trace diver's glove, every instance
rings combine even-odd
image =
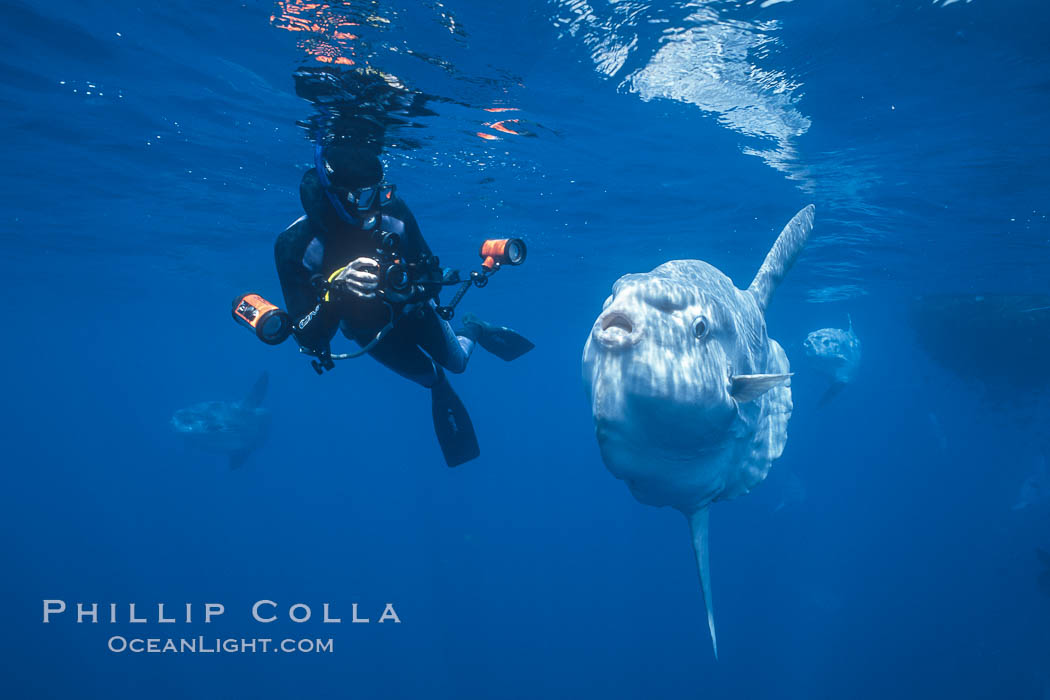
[[[348,293],[361,298],[374,298],[379,285],[379,262],[371,258],[360,257],[335,272],[329,279],[330,286],[335,290]]]

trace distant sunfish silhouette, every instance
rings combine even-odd
[[[778,504],[773,511],[774,513],[800,505],[806,501],[807,497],[807,490],[804,484],[797,474],[789,469],[785,471],[776,473],[783,476],[779,480],[779,489]],[[774,481],[779,477],[774,476]]]
[[[820,400],[821,405],[826,404],[853,380],[861,359],[861,344],[853,329],[852,320],[848,316],[849,322],[848,329],[824,328],[809,333],[803,343],[804,350],[812,365],[831,378],[832,384]]]
[[[1017,501],[1012,510],[1021,510],[1039,503],[1050,496],[1050,486],[1045,459],[1040,457],[1035,469],[1022,484]]]
[[[637,501],[650,505],[675,507],[689,519],[713,648],[717,654],[708,560],[708,505],[742,495],[761,482],[784,449],[792,406],[788,360],[781,346],[767,335],[764,313],[775,290],[807,241],[813,225],[814,206],[802,209],[784,228],[747,291],[738,289],[726,275],[702,260],[678,260],[665,263],[648,273],[620,277],[592,328],[583,352],[583,376],[589,395],[602,460],[613,475],[625,481]]]
[[[236,468],[242,465],[248,456],[266,437],[270,423],[270,412],[260,406],[265,396],[268,383],[268,373],[262,372],[247,397],[241,401],[213,401],[201,403],[176,411],[171,420],[174,431],[185,439],[189,445],[206,451],[228,454],[231,468]]]
[[[1045,595],[1050,597],[1050,553],[1042,549],[1036,549],[1037,556],[1042,564],[1043,570],[1039,575],[1037,581],[1040,591]]]

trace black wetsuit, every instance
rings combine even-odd
[[[437,316],[433,300],[388,305],[379,299],[352,297],[338,303],[318,305],[317,290],[312,282],[318,275],[326,280],[335,271],[360,257],[376,258],[376,247],[370,232],[352,226],[340,218],[321,186],[316,171],[310,170],[304,175],[300,188],[300,197],[306,214],[278,236],[275,246],[275,261],[287,309],[294,321],[296,338],[300,345],[314,353],[327,352],[337,329],[363,346],[373,340],[389,321],[393,310],[396,325],[368,353],[392,370],[426,387],[432,387],[442,375],[435,363],[456,374],[465,370],[472,342],[460,342],[448,322]],[[397,253],[406,260],[416,260],[431,253],[410,210],[399,197],[382,208],[384,230],[398,232],[402,239]]]

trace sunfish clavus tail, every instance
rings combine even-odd
[[[782,230],[763,262],[747,290],[754,298],[763,314],[771,301],[774,292],[793,265],[808,239],[813,227],[815,207],[811,204],[799,211]],[[694,551],[706,610],[713,651],[716,659],[718,655],[710,577],[708,535],[709,529],[709,512],[707,504],[700,509],[686,513],[690,526]],[[765,384],[773,385],[782,383],[781,374],[751,375],[765,379],[756,381],[760,389]]]
[[[718,652],[716,633],[713,612],[713,604],[710,579],[708,532],[709,510],[706,506],[687,515],[689,521],[693,545],[707,617],[714,655],[717,660]]]

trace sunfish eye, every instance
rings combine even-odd
[[[709,324],[704,316],[700,316],[693,320],[693,333],[697,339],[702,339],[709,333]]]

